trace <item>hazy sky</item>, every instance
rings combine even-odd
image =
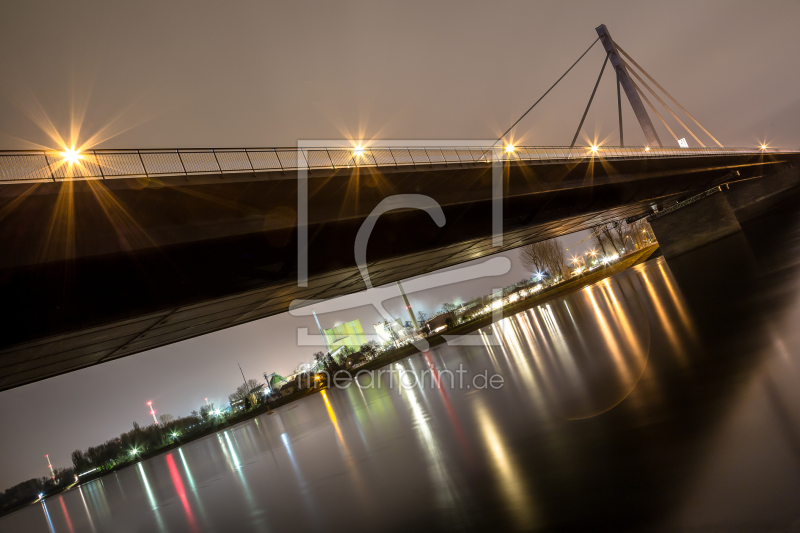
[[[606,23],[614,39],[727,146],[800,146],[800,71],[795,67],[800,49],[800,2],[380,2],[305,3],[301,2],[29,2],[5,1],[0,22],[0,149],[59,147],[60,140],[104,148],[294,146],[298,140],[339,139],[482,139],[498,137],[596,39],[595,26]],[[288,372],[316,348],[297,344],[297,327],[314,328],[313,318],[280,315],[9,391],[0,393],[1,446],[0,490],[25,479],[47,474],[46,452],[57,466],[67,466],[71,450],[96,444],[130,429],[132,421],[148,422],[146,402],[151,399],[159,412],[183,416],[209,398],[220,403],[241,381],[237,360],[250,378],[268,371]],[[600,43],[513,133],[516,144],[563,145],[570,143],[603,60]],[[607,69],[580,140],[618,144],[615,84]],[[504,276],[412,294],[411,304],[431,312],[445,301],[468,298],[527,276],[511,252],[512,270]],[[369,331],[378,314],[367,306],[346,311],[320,313],[324,327],[358,317]],[[626,145],[645,141],[628,106],[624,109]],[[397,297],[386,308],[401,317],[402,305]],[[656,124],[663,142],[671,137]],[[565,244],[581,239],[567,236]]]

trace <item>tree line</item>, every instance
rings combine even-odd
[[[71,453],[72,466],[65,468],[54,468],[55,479],[46,477],[33,478],[13,486],[0,493],[0,515],[12,512],[38,499],[40,493],[47,494],[67,487],[75,482],[75,477],[96,470],[102,472],[111,470],[124,463],[135,460],[144,453],[166,446],[184,437],[208,428],[217,421],[215,405],[211,403],[202,405],[187,416],[177,418],[170,414],[163,414],[158,417],[158,424],[142,426],[134,420],[132,429],[102,443],[83,450],[77,449]],[[242,397],[243,384],[229,398],[236,399]],[[256,380],[250,379],[247,384],[254,388],[260,385]]]
[[[642,248],[651,242],[655,242],[655,237],[649,224],[644,218],[629,224],[624,220],[591,227],[592,235],[592,241],[595,247],[605,255],[612,255],[618,253],[622,253]]]

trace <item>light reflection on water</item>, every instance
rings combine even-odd
[[[798,299],[775,320],[750,322],[768,324],[765,343],[742,347],[734,330],[719,336],[687,301],[668,264],[659,258],[570,295],[527,310],[476,332],[484,346],[445,346],[396,362],[369,387],[329,390],[118,472],[112,483],[107,476],[40,504],[0,520],[0,531],[165,531],[331,530],[372,531],[380,529],[531,529],[587,525],[596,519],[611,527],[634,523],[645,526],[664,521],[672,530],[724,523],[728,509],[712,495],[722,494],[747,510],[748,495],[780,520],[789,515],[779,496],[764,504],[746,484],[731,482],[744,471],[758,487],[760,469],[789,495],[800,494],[797,473],[785,464],[800,464],[798,395],[793,380],[800,377],[796,351],[800,343],[789,318],[800,317]],[[749,434],[741,430],[748,409],[758,411],[759,453],[748,456]],[[470,379],[485,371],[504,376],[502,389],[476,388]],[[396,384],[427,372],[423,387],[405,389]],[[449,376],[461,365],[467,370],[463,388]],[[722,453],[737,459],[743,468],[713,459]],[[741,331],[752,339],[761,330]],[[740,520],[753,518],[740,508]]]

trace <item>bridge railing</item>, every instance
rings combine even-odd
[[[215,174],[282,172],[308,169],[312,171],[322,169],[334,170],[342,168],[485,164],[497,160],[539,163],[575,161],[594,158],[603,160],[626,159],[693,157],[729,155],[760,155],[798,152],[793,150],[737,148],[660,148],[638,147],[559,147],[516,147],[511,151],[498,147],[393,147],[343,148],[303,148],[190,149],[152,150],[89,150],[76,155],[55,151],[0,151],[0,183],[169,176]]]

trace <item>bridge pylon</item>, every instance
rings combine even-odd
[[[648,145],[653,147],[657,146],[661,147],[662,144],[634,84],[631,79],[625,65],[622,60],[615,44],[606,26],[602,23],[596,30],[608,56],[617,74],[618,79],[623,88],[638,121],[646,137]]]

